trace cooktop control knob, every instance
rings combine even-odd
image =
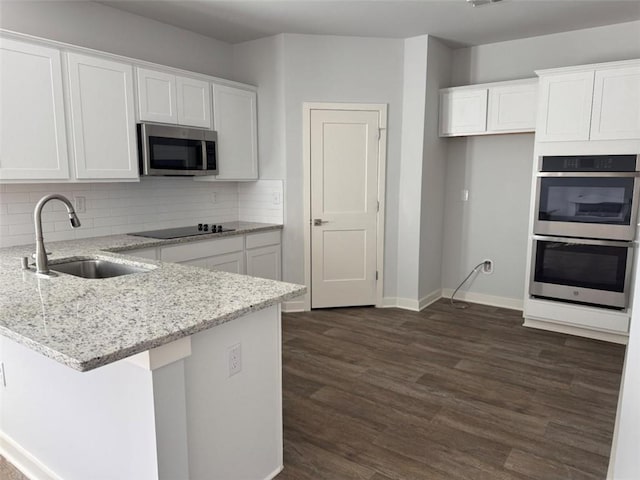
[[[198,225],[198,231],[202,231],[203,229],[203,225],[204,224],[200,223]]]

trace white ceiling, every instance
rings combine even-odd
[[[139,0],[117,0],[98,2],[126,11],[231,43],[238,43],[280,33],[292,33],[403,38],[424,34],[436,36],[455,46],[477,45],[579,29],[632,21],[640,19],[640,0],[503,0],[499,3],[475,7],[462,0],[271,0],[191,1]]]

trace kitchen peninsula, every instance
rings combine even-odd
[[[0,360],[2,364],[0,383],[0,441],[5,450],[48,477],[70,479],[261,479],[274,477],[282,467],[281,345],[280,303],[305,292],[304,286],[134,257],[136,250],[193,241],[197,239],[162,240],[120,235],[46,244],[52,270],[62,258],[95,258],[147,268],[146,272],[101,279],[89,279],[63,274],[47,280],[21,269],[20,258],[33,252],[31,245],[0,249]],[[282,227],[245,225],[243,229],[215,235],[227,236]]]

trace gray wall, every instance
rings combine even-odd
[[[442,260],[444,219],[445,177],[448,147],[448,140],[439,137],[439,89],[449,86],[451,74],[451,50],[435,38],[429,36],[427,57],[426,96],[424,131],[422,186],[422,203],[420,219],[420,264],[418,300],[439,291],[442,286]]]
[[[232,48],[229,44],[175,27],[128,13],[97,3],[81,1],[65,2],[4,2],[0,3],[0,27],[6,29],[54,40],[192,71],[231,79],[232,67]]]
[[[261,128],[273,122],[266,130],[260,130],[259,138],[261,176],[268,175],[274,178],[285,178],[285,228],[283,234],[283,279],[304,284],[304,229],[303,214],[302,107],[304,102],[332,102],[387,103],[389,119],[387,160],[387,228],[385,242],[385,273],[389,278],[384,287],[395,290],[396,237],[401,119],[403,40],[368,38],[285,34],[234,46],[236,80],[259,84],[259,99],[258,117]],[[275,127],[285,119],[282,128]]]
[[[443,288],[454,289],[474,265],[489,257],[495,261],[495,273],[489,276],[481,275],[470,284],[469,292],[505,298],[513,305],[523,301],[524,281],[534,138],[534,134],[520,134],[450,139],[446,175],[446,187],[443,278]],[[458,85],[533,77],[538,69],[620,60],[640,57],[640,21],[617,25],[581,30],[455,50],[453,54],[452,85]],[[463,188],[470,189],[469,202],[463,203],[460,196]]]

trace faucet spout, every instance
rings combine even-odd
[[[42,210],[45,204],[51,200],[60,200],[65,204],[72,228],[78,228],[81,224],[69,199],[62,195],[58,194],[49,194],[40,199],[36,205],[34,211],[34,219],[36,238],[36,251],[35,255],[36,265],[36,273],[49,276],[51,274],[48,265],[48,260],[43,238],[42,223]]]

